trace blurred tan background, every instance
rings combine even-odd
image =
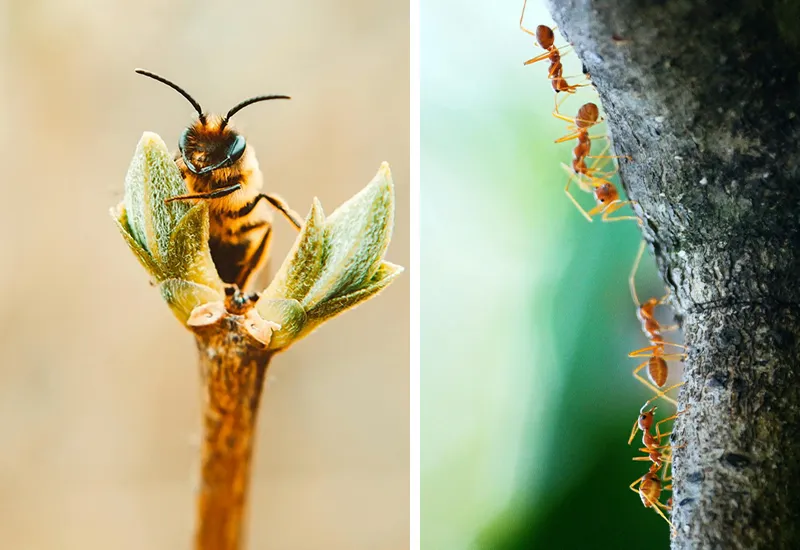
[[[397,190],[397,222],[387,259],[408,267],[409,57],[408,5],[404,2],[357,0],[333,2],[104,2],[42,0],[5,4],[7,27],[0,52],[2,199],[0,251],[0,548],[172,550],[191,547],[199,424],[199,394],[193,338],[175,320],[112,224],[107,209],[121,199],[124,174],[142,131],[157,131],[171,147],[194,114],[190,105],[171,89],[133,73],[138,66],[163,74],[188,90],[207,111],[224,112],[240,100],[262,93],[289,93],[293,101],[252,105],[233,118],[257,153],[267,186],[304,214],[316,194],[328,213],[363,187],[385,159],[391,163]],[[249,525],[250,548],[395,550],[409,547],[408,283],[407,273],[379,297],[335,320],[273,361],[260,415]],[[296,233],[278,216],[269,272],[276,270]]]

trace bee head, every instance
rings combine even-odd
[[[246,141],[244,137],[230,127],[221,125],[225,121],[216,116],[203,122],[199,120],[184,130],[179,139],[179,151],[186,166],[193,174],[202,175],[226,167],[234,166],[241,159],[246,147]]]
[[[231,108],[224,117],[210,116],[204,113],[199,103],[180,87],[163,77],[141,69],[135,69],[137,73],[154,79],[174,89],[190,102],[198,114],[198,120],[183,131],[179,140],[179,150],[186,167],[193,173],[197,175],[207,174],[215,170],[235,165],[241,159],[246,147],[246,142],[244,137],[227,125],[231,117],[240,110],[254,103],[274,99],[291,99],[287,95],[267,95],[257,96],[243,101]]]

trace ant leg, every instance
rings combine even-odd
[[[675,400],[672,399],[665,395],[658,395],[649,400],[642,406],[641,410],[643,410],[651,403],[660,397],[666,398],[674,404],[677,404]],[[668,392],[674,389],[679,387],[685,383],[682,382],[678,383],[663,389],[663,390],[659,389],[658,392],[662,394],[666,394]]]
[[[675,531],[675,527],[662,511],[661,508],[667,509],[666,506],[657,500],[653,501],[646,494],[645,497],[650,504],[653,509],[667,522],[673,532]]]
[[[650,456],[641,456],[632,458],[632,461],[651,461]],[[671,458],[667,455],[663,454],[661,460],[665,464],[671,462]],[[650,453],[650,449],[644,448],[640,448],[639,451]]]
[[[570,184],[573,178],[570,176],[564,189],[565,193],[574,205],[589,222],[593,221],[591,217],[587,213],[584,208],[580,205],[575,197],[570,193],[569,188]]]
[[[560,138],[554,141],[554,143],[560,143],[572,140],[578,138],[580,134],[580,131],[576,131]],[[573,119],[568,119],[571,120]]]
[[[652,506],[652,507],[664,521],[666,521],[673,533],[673,536],[675,536],[675,527],[670,520],[668,520],[666,515],[660,510],[663,508],[668,511],[670,511],[666,504],[663,504],[657,500],[654,503],[649,497],[645,496],[647,500]]]
[[[560,114],[559,109],[568,96],[566,96],[559,101],[558,102],[557,94],[554,98],[554,110],[551,114],[555,117],[568,122],[573,122],[573,119],[564,116]]]
[[[576,172],[569,166],[562,162],[561,165],[562,168],[566,173],[570,179],[575,179],[577,184],[580,186],[581,190],[587,193],[592,193],[592,189],[588,186],[590,185],[593,187],[599,187],[604,184],[593,181],[597,178],[589,178],[589,182],[584,181],[581,174]]]
[[[633,425],[632,431],[629,438],[628,443],[628,445],[630,445],[637,433],[639,429],[638,418],[637,416],[637,418]]]
[[[641,306],[636,290],[635,281],[636,274],[644,251],[646,247],[646,241],[642,240],[635,260],[629,277],[629,286],[632,298],[637,308]]]
[[[660,346],[655,345],[651,345],[651,346],[639,349],[629,353],[629,357],[635,358],[636,357],[652,357],[654,353],[646,353],[648,352],[652,352]]]
[[[527,34],[531,35],[535,37],[535,33],[525,28],[523,25],[524,14],[526,9],[527,0],[524,0],[522,11],[520,18],[520,29],[527,33]]]
[[[686,346],[670,342],[665,342],[667,341],[661,343],[664,345],[668,345],[671,346],[685,350],[688,349]]]
[[[580,132],[576,125],[578,121],[589,123],[588,127],[582,129],[585,130],[591,126],[602,123],[604,120],[602,117],[596,120],[587,120],[579,119],[576,117],[568,117],[559,113],[559,108],[569,95],[560,101],[554,100],[555,107],[552,116],[561,120],[571,123],[568,129],[571,131],[576,129],[575,138]],[[570,139],[573,139],[573,136],[568,138],[562,138],[556,141],[556,143]]]
[[[548,51],[536,57],[535,57],[528,60],[523,63],[524,66],[530,65],[543,60],[548,59],[552,52]]]
[[[648,400],[642,408],[643,409],[653,401],[658,398],[662,398],[671,403],[677,405],[677,401],[666,394],[666,392],[678,386],[672,386],[663,390],[660,389],[640,375],[639,372],[648,365],[649,361],[645,361],[634,369],[633,374],[634,377],[656,394],[656,397]],[[632,434],[631,441],[633,438]]]
[[[604,211],[601,219],[604,222],[615,222],[629,220],[635,220],[640,226],[644,223],[636,216],[626,216],[610,217],[611,214],[617,211],[626,205],[631,204],[629,205],[635,204],[635,201],[627,200],[629,201],[622,201],[610,204]]]

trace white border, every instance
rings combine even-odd
[[[420,69],[420,0],[410,0],[410,259],[409,263],[410,289],[410,428],[410,550],[420,550],[420,241]]]

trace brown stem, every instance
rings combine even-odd
[[[242,545],[244,520],[249,483],[250,467],[259,402],[267,367],[273,352],[266,349],[247,332],[241,312],[231,313],[230,309],[211,325],[195,327],[204,391],[203,415],[204,419],[204,435],[201,453],[201,483],[197,504],[198,523],[195,538],[195,550],[238,550]]]

